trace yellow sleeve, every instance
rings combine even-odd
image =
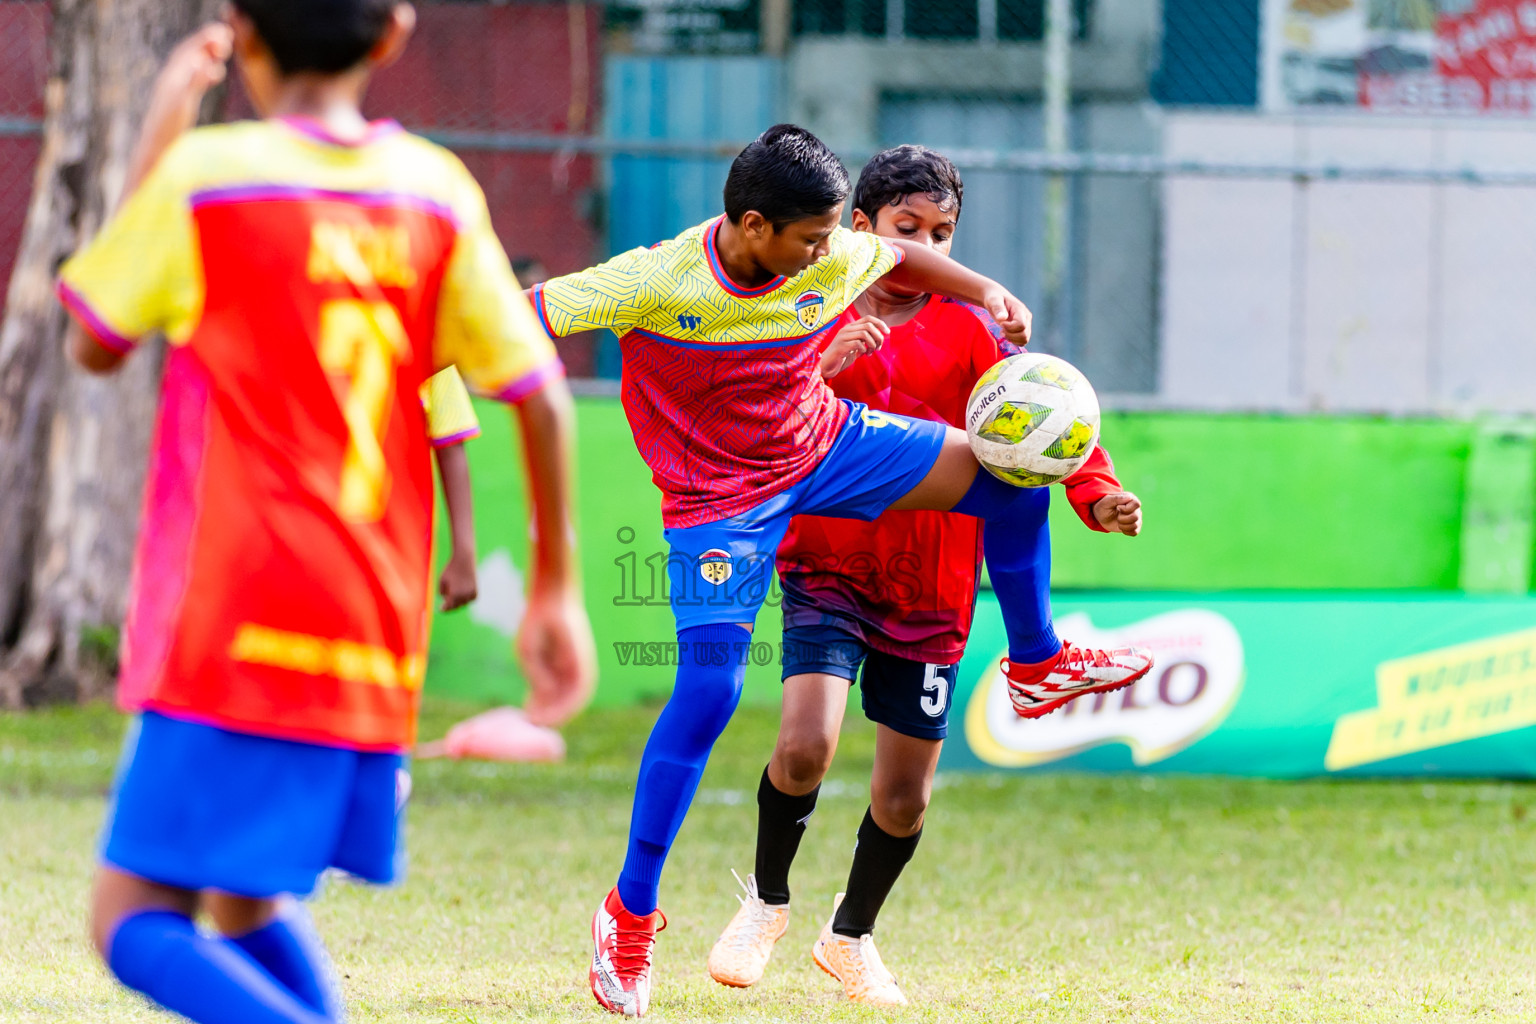
[[[421,396],[427,419],[429,439],[434,449],[466,441],[480,434],[480,426],[468,393],[457,369],[452,365],[430,377],[421,387]]]
[[[622,335],[632,329],[662,297],[654,286],[657,282],[654,271],[663,265],[664,257],[658,249],[638,248],[618,255],[598,266],[572,274],[551,279],[534,289],[534,301],[541,323],[550,336],[561,337],[586,330],[607,329]]]
[[[465,170],[462,175],[466,200],[460,212],[462,221],[445,273],[440,296],[435,342],[435,360],[438,367],[456,365],[471,389],[483,395],[505,401],[518,402],[564,372],[551,341],[539,325],[492,227],[483,194]]]
[[[850,305],[857,296],[902,261],[904,254],[902,250],[885,242],[873,233],[853,231],[840,227],[835,232],[829,258],[821,261],[828,264],[827,270],[837,273],[842,282],[844,291],[838,312]]]
[[[189,197],[191,191],[183,168],[189,164],[186,136],[172,147],[99,234],[62,266],[56,290],[65,306],[102,345],[125,354],[151,331],[163,331],[171,342],[182,342],[191,334],[202,309],[202,279]]]

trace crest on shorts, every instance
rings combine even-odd
[[[795,302],[795,309],[797,317],[803,328],[809,331],[814,329],[820,321],[824,307],[824,298],[819,292],[809,291],[799,296]]]
[[[710,549],[699,556],[698,563],[700,572],[704,579],[715,586],[723,585],[731,576],[733,571],[731,557],[728,552],[720,549]]]

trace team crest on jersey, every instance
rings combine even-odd
[[[711,549],[699,556],[698,563],[700,572],[704,579],[715,586],[723,585],[731,576],[733,571],[731,557],[728,552],[720,549]]]
[[[796,299],[795,308],[798,319],[802,326],[808,331],[813,330],[820,321],[824,306],[823,296],[817,292],[811,291],[802,294]]]

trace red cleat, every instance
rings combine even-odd
[[[591,990],[600,1005],[611,1012],[629,1017],[640,1017],[647,1011],[651,984],[652,953],[656,934],[667,926],[660,909],[642,917],[625,910],[616,887],[607,896],[594,915],[592,926],[594,953],[588,977]]]
[[[1154,663],[1151,653],[1143,648],[1131,647],[1103,650],[1078,647],[1065,642],[1058,654],[1039,663],[1022,664],[1003,659],[1002,667],[1008,682],[1011,701],[1020,717],[1031,719],[1043,717],[1081,696],[1112,691],[1132,685],[1146,675]]]

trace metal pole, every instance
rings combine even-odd
[[[1070,45],[1072,33],[1072,0],[1048,0],[1045,24],[1044,142],[1047,154],[1064,154],[1069,149],[1068,126],[1071,87],[1070,74]],[[1044,205],[1045,234],[1044,247],[1043,344],[1055,353],[1063,351],[1067,249],[1067,178],[1061,174],[1050,174],[1046,181]]]
[[[766,56],[781,57],[786,53],[792,22],[791,0],[762,0],[760,11],[760,49]]]

